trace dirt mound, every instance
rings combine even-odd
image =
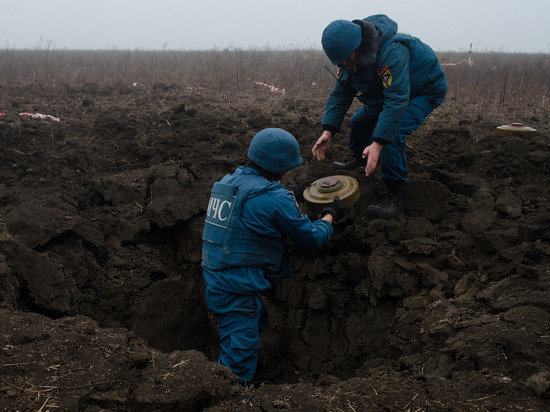
[[[408,141],[410,181],[405,188],[405,217],[385,220],[367,216],[367,205],[385,190],[379,175],[367,179],[359,171],[349,173],[360,181],[361,198],[349,218],[337,226],[331,242],[312,255],[292,247],[291,261],[297,275],[276,285],[266,296],[270,311],[270,326],[261,338],[264,365],[281,364],[284,376],[272,385],[244,389],[230,372],[215,362],[218,351],[216,327],[205,309],[202,285],[200,237],[211,184],[246,161],[247,146],[254,134],[265,127],[282,127],[298,137],[305,164],[293,173],[289,185],[333,174],[330,162],[314,162],[310,151],[319,131],[318,121],[325,97],[271,93],[263,88],[247,91],[192,89],[160,84],[149,89],[88,85],[80,86],[2,88],[0,134],[0,403],[2,410],[132,411],[191,410],[226,411],[265,410],[541,410],[550,409],[550,160],[549,117],[527,119],[539,132],[536,137],[495,136],[495,127],[503,122],[497,118],[454,118],[442,105]],[[345,130],[332,146],[333,159],[347,158]],[[20,116],[24,111],[51,114],[61,121]]]

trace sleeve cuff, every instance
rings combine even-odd
[[[376,138],[374,138],[373,141],[380,144],[380,145],[384,146],[389,143],[388,142],[388,141],[382,139]]]
[[[331,133],[335,134],[339,131],[338,130],[336,127],[326,124],[324,124],[321,126],[323,131],[327,130],[328,131],[333,132]]]

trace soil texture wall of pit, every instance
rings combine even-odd
[[[255,133],[265,127],[283,127],[298,138],[305,163],[290,176],[289,188],[303,181],[333,174],[330,162],[314,162],[309,149],[319,134],[317,119],[322,99],[246,93],[228,103],[225,94],[163,86],[147,91],[86,84],[82,90],[19,88],[4,89],[13,109],[23,109],[30,95],[38,107],[54,108],[62,122],[37,121],[10,115],[0,121],[0,209],[0,301],[5,317],[35,324],[36,333],[22,332],[15,323],[4,322],[4,365],[10,365],[26,348],[28,357],[40,342],[54,341],[60,329],[77,336],[112,336],[132,372],[119,381],[133,382],[131,374],[153,374],[183,353],[192,362],[208,364],[210,373],[222,378],[215,391],[189,399],[164,400],[168,406],[193,404],[198,411],[238,395],[229,375],[214,364],[218,351],[216,324],[205,309],[200,265],[202,225],[212,183],[245,162],[248,144]],[[366,207],[385,192],[379,174],[367,179],[360,170],[349,173],[360,181],[361,197],[348,218],[337,226],[329,243],[313,254],[305,254],[291,245],[291,260],[296,275],[275,285],[265,296],[270,310],[270,326],[262,337],[263,363],[283,366],[283,384],[314,386],[324,400],[321,387],[358,392],[355,379],[376,379],[419,391],[419,381],[441,388],[421,391],[423,399],[436,392],[443,403],[451,382],[468,395],[481,388],[497,402],[526,402],[537,407],[548,405],[550,362],[550,236],[548,115],[537,120],[538,137],[494,136],[495,119],[460,123],[437,110],[409,140],[410,181],[405,187],[405,216],[386,220],[368,217]],[[111,395],[102,403],[92,395],[79,395],[79,408],[102,404],[120,410],[149,403],[156,390],[141,388],[150,398],[138,400],[135,386],[127,393],[111,382],[103,392]],[[4,366],[0,395],[11,399],[18,376]],[[332,145],[333,159],[347,158],[345,131]],[[306,386],[295,386],[293,393],[309,406]],[[51,320],[25,316],[26,312],[44,315]]]

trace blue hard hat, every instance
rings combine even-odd
[[[250,144],[248,154],[248,158],[265,170],[272,173],[283,173],[292,169],[302,164],[298,143],[294,136],[285,130],[277,128],[266,128],[255,135]]]
[[[359,25],[347,20],[335,20],[328,25],[323,31],[321,43],[327,57],[331,60],[332,64],[338,66],[344,62],[354,50],[358,48],[361,43],[362,38],[361,29]]]

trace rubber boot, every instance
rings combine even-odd
[[[271,383],[279,379],[281,374],[281,367],[276,364],[271,366],[258,367],[258,368],[253,378],[250,383],[251,384],[255,385],[263,383]]]
[[[384,199],[379,203],[375,205],[370,205],[368,208],[368,213],[381,218],[388,218],[404,214],[403,201],[403,189],[404,181],[396,181],[384,180],[388,190],[388,193]]]
[[[251,385],[256,386],[262,384],[272,384],[281,377],[281,367],[276,364],[271,366],[258,366],[254,376],[251,380],[245,381],[239,378],[239,383],[244,386],[247,387]]]
[[[346,162],[333,162],[333,169],[336,170],[354,170],[359,167],[365,167],[366,165],[366,159],[362,159],[362,154],[358,154],[354,153],[353,157],[349,160]]]

